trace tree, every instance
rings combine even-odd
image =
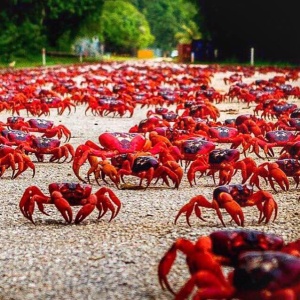
[[[113,1],[106,1],[104,5],[100,21],[101,21],[101,31],[106,46],[106,50],[135,54],[136,49],[147,47],[153,43],[154,39],[153,35],[151,34],[149,25],[143,14],[138,11],[136,7],[126,1],[118,0]]]
[[[65,44],[66,49],[60,49],[65,50],[70,49],[70,45],[74,40],[80,30],[81,27],[89,24],[96,23],[99,19],[105,0],[70,0],[66,1],[62,0],[48,0],[45,9],[45,18],[44,23],[49,45],[57,49],[58,45],[62,45]]]
[[[0,54],[3,60],[8,61],[12,59],[13,55],[25,55],[32,52],[40,51],[44,44],[46,39],[42,31],[42,28],[35,10],[38,6],[37,3],[31,3],[31,1],[9,1],[5,0],[0,3]]]
[[[175,37],[181,45],[182,44],[190,44],[193,40],[197,40],[201,39],[202,35],[200,31],[199,30],[198,26],[194,21],[190,20],[188,23],[188,25],[184,24],[181,27],[181,31],[176,33],[175,36]]]
[[[52,47],[57,48],[61,37],[65,37],[66,48],[70,46],[69,44],[76,34],[81,25],[85,22],[87,18],[91,19],[99,16],[101,11],[104,0],[71,0],[67,1],[61,0],[2,0],[0,3],[0,55],[8,60],[14,55],[26,55],[29,53],[36,53],[41,51],[41,48],[48,47]]]
[[[189,22],[193,20],[197,13],[196,6],[192,3],[186,0],[158,0],[154,1],[142,0],[130,0],[146,17],[150,25],[151,31],[155,37],[155,41],[153,45],[156,48],[162,49],[163,52],[169,52],[177,46],[177,40],[175,37],[176,33],[180,31],[182,26],[188,26]]]

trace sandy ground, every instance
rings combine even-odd
[[[137,300],[152,299],[173,299],[169,292],[162,290],[158,282],[157,269],[160,259],[178,237],[183,237],[195,241],[198,237],[223,228],[214,211],[204,209],[203,213],[208,222],[197,220],[195,216],[191,217],[192,228],[187,225],[183,216],[175,226],[174,219],[179,209],[195,195],[202,194],[211,199],[214,186],[211,178],[205,177],[199,180],[196,186],[190,187],[185,174],[179,190],[158,185],[152,185],[146,190],[117,190],[113,185],[109,185],[123,203],[119,216],[109,223],[109,215],[98,221],[96,211],[79,225],[67,225],[57,210],[51,205],[46,207],[49,217],[36,210],[34,214],[36,225],[24,218],[19,209],[18,203],[26,187],[34,184],[41,188],[44,193],[48,193],[48,184],[54,182],[78,182],[72,170],[72,163],[39,163],[31,156],[36,165],[36,174],[33,179],[29,170],[15,180],[11,180],[9,169],[1,179],[0,231],[1,235],[0,262],[0,299],[6,300],[53,299],[57,300],[86,299],[133,299]],[[90,113],[85,115],[85,106],[79,106],[74,113],[57,116],[55,109],[47,119],[53,120],[55,124],[63,124],[72,131],[71,143],[75,148],[89,139],[97,143],[100,133],[107,131],[125,131],[146,117],[147,108],[136,109],[132,118],[118,118],[94,116]],[[291,189],[287,192],[280,191],[273,196],[278,203],[279,211],[277,220],[267,225],[257,225],[258,212],[254,207],[244,208],[246,228],[266,231],[283,236],[286,241],[294,240],[300,237],[299,203],[299,191],[294,188],[294,184],[291,179]],[[187,267],[183,257],[180,253],[169,277],[172,285],[176,291],[184,284],[188,277]],[[247,109],[243,103],[220,103],[221,121],[235,116],[228,113],[235,110],[239,113],[253,113],[253,104]],[[215,74],[211,85],[223,91],[227,91],[229,87],[223,84],[223,77],[229,74]],[[224,219],[230,230],[238,227],[231,222],[228,215],[224,212]],[[273,74],[257,75],[247,81],[265,78],[271,78]],[[5,121],[10,114],[1,112],[0,121]],[[101,188],[93,180],[93,192]],[[231,183],[239,183],[241,177],[235,176]],[[83,175],[87,168],[87,164],[80,170]],[[298,104],[299,100],[289,100]],[[258,163],[263,161],[255,158]],[[271,191],[269,186],[264,187]]]

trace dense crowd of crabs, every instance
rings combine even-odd
[[[225,209],[237,226],[245,226],[243,207],[255,206],[259,212],[258,223],[275,221],[279,208],[273,194],[280,188],[283,192],[290,189],[289,177],[293,177],[297,189],[300,181],[300,108],[295,104],[300,97],[300,87],[294,84],[300,77],[300,70],[296,68],[203,66],[171,64],[109,63],[82,66],[56,67],[47,69],[9,70],[0,74],[0,111],[8,112],[12,116],[0,122],[0,177],[4,176],[7,169],[12,169],[11,179],[15,179],[29,169],[36,174],[36,164],[43,162],[56,163],[70,162],[78,182],[49,183],[49,195],[45,195],[38,186],[32,185],[26,189],[19,203],[22,214],[33,223],[35,205],[45,214],[45,204],[54,204],[67,223],[73,222],[72,206],[82,206],[73,220],[78,224],[91,214],[96,207],[99,212],[98,220],[110,210],[110,221],[117,216],[121,208],[121,201],[109,185],[116,189],[133,188],[146,189],[155,184],[179,190],[185,177],[191,187],[200,185],[204,176],[210,178],[214,188],[211,202],[202,194],[196,195],[177,211],[175,224],[183,213],[189,226],[192,213],[205,222],[201,208],[214,209],[222,225],[226,226],[220,209]],[[222,231],[200,238],[195,244],[185,239],[177,240],[161,261],[159,268],[160,283],[174,294],[176,299],[186,299],[192,292],[195,285],[199,288],[193,299],[235,299],[298,299],[300,266],[299,258],[300,246],[299,240],[285,245],[280,237],[247,231]],[[145,118],[125,132],[101,132],[97,141],[88,140],[75,148],[72,144],[72,132],[62,124],[56,125],[48,118],[54,113],[60,115],[75,112],[78,105],[84,106],[85,116],[91,114],[100,118],[132,118],[136,108],[147,108]],[[176,250],[180,250],[186,255],[191,278],[178,293],[174,293],[166,277],[176,256]],[[248,109],[253,108],[252,112],[221,121],[218,105],[225,102],[245,104]],[[228,87],[227,91],[219,91],[211,85],[215,72],[224,72],[224,84]],[[228,278],[222,273],[222,265],[232,266],[234,270]],[[250,80],[254,74],[270,74],[269,79]],[[93,182],[102,187],[92,194]],[[82,166],[88,164],[87,173],[82,175]],[[290,271],[289,282],[282,278]],[[240,182],[232,183],[233,178],[240,178]],[[133,186],[134,178],[138,178],[139,182]],[[236,277],[243,278],[243,282],[237,282]],[[271,190],[262,189],[269,185]]]

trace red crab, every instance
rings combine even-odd
[[[44,155],[48,154],[52,155],[49,162],[59,162],[60,158],[64,158],[63,163],[71,154],[71,161],[74,156],[74,150],[71,144],[65,144],[60,147],[61,140],[42,137],[37,137],[20,130],[5,129],[1,131],[2,137],[0,137],[0,141],[4,144],[10,146],[17,146],[17,149],[24,151],[26,154],[30,153],[34,153],[40,162],[44,161]]]
[[[242,80],[243,76],[241,74],[235,73],[233,74],[228,77],[224,77],[223,80],[226,85],[229,84],[233,84],[238,82],[242,82]]]
[[[198,156],[206,155],[216,148],[216,146],[214,142],[209,141],[201,137],[192,137],[194,138],[183,139],[173,144],[178,145],[181,152],[182,156],[181,160],[184,160],[186,163],[186,168],[187,168],[191,161],[195,161],[196,160]]]
[[[90,99],[88,106],[85,111],[85,115],[90,108],[93,114],[94,115],[107,116],[112,113],[113,117],[118,116],[122,117],[127,113],[125,112],[129,112],[129,117],[133,117],[132,116],[134,112],[134,106],[133,106],[129,103],[123,100],[118,98],[118,96],[112,95],[106,96],[108,95],[102,95],[99,99],[92,97]]]
[[[143,108],[145,106],[149,107],[150,106],[152,101],[152,97],[153,97],[151,93],[144,91],[139,90],[139,91],[131,93],[131,95],[132,99],[135,104],[141,104],[141,108]]]
[[[148,110],[146,114],[147,118],[148,118],[153,115],[158,115],[162,116],[165,113],[169,112],[168,108],[162,107],[155,107],[155,110],[154,111],[150,110]]]
[[[19,150],[6,145],[0,145],[0,178],[8,168],[12,168],[12,174],[11,178],[14,179],[24,172],[30,167],[33,171],[33,178],[35,174],[35,166],[29,157],[21,151]]]
[[[231,144],[230,148],[237,148],[241,145],[242,145],[244,154],[249,147],[248,142],[251,138],[249,134],[244,134],[239,132],[238,129],[232,127],[224,126],[220,126],[216,127],[209,127],[208,131],[209,139],[215,142],[220,143],[229,143]]]
[[[192,134],[187,130],[177,129],[169,127],[158,127],[151,131],[151,133],[156,132],[158,135],[163,136],[169,139],[170,142],[179,147],[182,140],[186,140],[187,139],[200,137],[205,138],[201,135],[197,134]]]
[[[140,121],[138,125],[134,125],[134,126],[130,128],[129,132],[132,133],[145,133],[150,132],[154,130],[159,127],[166,127],[170,128],[170,124],[168,121],[161,118],[157,116],[153,115],[144,120]]]
[[[208,87],[201,89],[196,92],[196,97],[203,96],[209,100],[210,102],[214,102],[218,104],[219,103],[223,102],[225,98],[223,94],[216,90],[212,87],[206,88]]]
[[[125,183],[123,179],[124,175],[130,176],[135,176],[140,178],[139,187],[142,187],[142,183],[145,178],[147,182],[145,189],[149,186],[153,179],[156,178],[157,182],[161,177],[165,183],[169,186],[168,178],[170,178],[174,184],[174,187],[178,189],[182,178],[183,173],[181,167],[177,163],[173,164],[167,162],[162,164],[158,159],[151,155],[138,154],[131,154],[130,153],[123,155],[119,155],[112,158],[112,164],[118,168],[118,174],[123,182]]]
[[[83,145],[78,146],[75,152],[75,155],[73,163],[73,170],[77,178],[84,182],[86,181],[79,176],[80,167],[86,162],[87,158],[92,168],[97,166],[98,162],[97,156],[103,160],[107,159],[119,154],[130,153],[141,151],[146,151],[151,147],[151,142],[143,135],[139,133],[115,132],[107,132],[100,134],[99,139],[100,146],[93,142],[89,140]]]
[[[299,159],[300,157],[300,141],[296,141],[298,142],[294,142],[290,143],[283,147],[280,153],[279,159],[285,159],[290,158]]]
[[[113,114],[113,116],[119,115],[117,116],[123,117],[128,111],[129,115],[129,119],[130,118],[133,116],[134,110],[134,106],[129,103],[129,102],[119,99],[113,101],[111,101],[108,106],[108,108],[104,110],[103,115],[106,116],[110,114]]]
[[[237,298],[246,299],[256,299],[260,300],[267,299],[297,299],[300,293],[300,258],[278,251],[267,251],[263,252],[259,251],[249,251],[240,255],[238,263],[233,273],[232,280],[234,286],[236,290],[235,294]]]
[[[208,101],[201,101],[201,104],[200,102],[195,104],[190,107],[186,108],[185,110],[182,114],[183,118],[185,116],[190,116],[196,118],[207,119],[211,119],[215,122],[220,116],[220,112],[217,107]]]
[[[15,101],[12,105],[12,114],[17,114],[19,117],[20,113],[20,110],[26,110],[27,114],[27,115],[38,116],[44,115],[46,116],[50,115],[50,111],[47,105],[44,103],[39,99],[34,97],[32,99],[31,97],[21,102]],[[22,96],[26,97],[24,94]]]
[[[238,102],[243,102],[247,103],[247,107],[250,107],[250,103],[254,103],[256,99],[255,93],[253,93],[258,91],[251,89],[252,88],[248,85],[244,83],[237,83],[235,84],[230,86],[228,91],[224,96],[226,100],[228,97],[229,102],[233,102],[234,99],[237,99]]]
[[[58,115],[62,115],[67,108],[68,110],[68,114],[70,114],[73,106],[75,112],[76,110],[76,106],[75,104],[71,102],[71,99],[67,97],[64,99],[60,99],[59,97],[55,96],[42,96],[41,99],[42,108],[44,108],[41,114],[38,115],[40,116],[43,112],[45,115],[49,115],[50,113],[50,109],[52,108],[56,108],[57,110]]]
[[[227,211],[234,221],[239,226],[244,226],[244,215],[241,207],[256,206],[260,213],[258,223],[265,221],[265,225],[269,222],[272,216],[273,212],[275,213],[273,221],[276,221],[278,206],[271,193],[263,190],[256,192],[253,191],[253,186],[249,184],[232,184],[230,185],[225,185],[217,187],[213,192],[213,199],[211,203],[202,195],[198,195],[194,197],[180,209],[175,219],[175,224],[182,213],[186,213],[186,220],[189,226],[191,226],[189,219],[193,211],[195,211],[196,216],[203,221],[206,221],[202,216],[200,207],[211,208],[215,210],[223,226],[226,227],[220,209],[223,208]]]
[[[262,189],[260,187],[259,177],[264,178],[266,183],[270,183],[272,189],[276,192],[274,181],[278,184],[283,191],[289,191],[289,182],[288,177],[292,177],[296,184],[296,188],[298,187],[300,179],[300,163],[298,159],[286,158],[288,159],[279,159],[273,162],[269,162],[263,163],[257,167],[258,168],[254,171],[249,183],[256,186],[258,189]]]
[[[0,142],[3,144],[11,146],[17,146],[21,144],[27,143],[27,144],[31,142],[31,141],[34,136],[30,134],[20,130],[4,129],[1,130]]]
[[[176,130],[183,130],[187,131],[191,133],[195,131],[197,123],[196,118],[195,118],[191,116],[181,116],[177,118],[172,128]],[[205,122],[203,119],[202,122]]]
[[[289,116],[291,112],[293,112],[296,108],[297,110],[297,105],[292,103],[280,103],[273,106],[273,114],[277,119],[281,118],[285,118]]]
[[[279,130],[300,131],[300,118],[294,118],[282,117],[276,122],[275,127]]]
[[[286,97],[286,98],[291,97],[293,97],[293,99],[299,99],[300,97],[300,90],[299,86],[293,86],[289,84],[281,84],[279,87],[279,89],[283,91]]]
[[[267,95],[268,99],[264,100],[261,100],[259,104],[255,107],[254,111],[254,115],[258,115],[258,111],[263,111],[261,115],[261,117],[265,119],[269,118],[270,119],[274,119],[274,118],[278,119],[283,116],[284,117],[288,116],[291,112],[297,108],[297,105],[288,103],[285,101],[279,100],[279,98],[273,98],[272,99],[270,95]]]
[[[262,112],[261,115],[262,118],[267,118],[269,117],[268,112],[273,110],[273,106],[280,100],[270,97],[268,99],[264,99],[264,101],[259,101],[255,108],[254,108],[253,112],[255,116],[258,116],[260,111]],[[262,95],[265,93],[258,91],[258,95],[256,96],[256,100],[258,98],[257,96]]]
[[[270,131],[266,133],[264,137],[263,136],[259,136],[255,137],[249,141],[250,145],[254,148],[250,151],[255,153],[258,157],[263,158],[259,153],[259,150],[262,148],[267,158],[268,157],[274,157],[274,153],[273,148],[276,147],[284,147],[290,145],[295,142],[299,141],[299,136],[294,134],[293,132],[285,130],[277,130],[273,131]]]
[[[71,183],[51,183],[49,186],[49,190],[50,196],[45,195],[38,186],[29,186],[25,191],[20,201],[19,206],[22,214],[34,224],[35,224],[32,217],[36,203],[38,208],[43,214],[49,215],[44,210],[44,204],[54,204],[61,214],[67,223],[71,223],[73,219],[73,215],[71,206],[83,206],[78,212],[75,218],[75,223],[77,224],[83,221],[96,207],[99,211],[98,219],[102,218],[110,209],[111,215],[110,221],[117,216],[121,207],[121,203],[120,201],[113,191],[108,188],[103,187],[94,193],[92,193],[92,186],[87,184]],[[113,206],[116,205],[117,209]]]
[[[268,123],[263,119],[258,118],[255,116],[248,114],[243,114],[245,115],[240,115],[236,118],[235,123],[235,125],[239,132],[245,134],[253,134],[254,136],[258,136],[266,134],[266,132],[270,131],[274,129],[274,125],[270,122]]]
[[[175,112],[178,114],[180,110],[182,110],[187,111],[185,110],[191,108],[194,104],[195,106],[197,102],[194,100],[187,100],[177,105],[176,108]]]
[[[65,136],[66,142],[70,140],[71,136],[71,132],[63,125],[54,126],[54,122],[52,121],[38,118],[36,119],[30,119],[27,121],[22,117],[16,116],[18,117],[8,117],[7,120],[7,124],[6,124],[10,129],[17,130],[21,130],[27,132],[38,132],[43,133],[43,137],[51,138],[57,136],[59,140],[60,139],[64,136]]]
[[[110,150],[114,150],[116,149],[119,154],[128,153],[133,153],[131,152],[146,150],[150,148],[150,140],[146,139],[144,135],[138,133],[116,132],[106,132],[99,135],[99,142],[105,149]]]
[[[194,243],[187,239],[181,238],[177,239],[161,259],[158,266],[158,276],[161,287],[168,289],[171,293],[175,295],[175,299],[188,299],[193,291],[194,287],[197,287],[193,299],[251,299],[247,296],[257,296],[252,299],[297,299],[295,298],[271,298],[277,294],[277,296],[292,295],[299,290],[299,284],[300,262],[298,257],[287,254],[293,252],[294,248],[297,247],[297,242],[285,244],[282,238],[274,234],[251,230],[220,230],[212,233],[208,236],[202,236]],[[177,251],[181,251],[186,257],[186,262],[188,266],[191,277],[179,291],[175,293],[169,282],[167,277],[176,259]],[[234,268],[227,279],[224,273],[222,266],[229,266]],[[289,276],[286,272],[292,272]],[[288,263],[284,263],[286,258]],[[295,263],[294,266],[290,263]]]
[[[201,171],[200,178],[208,171],[208,175],[213,175],[214,184],[216,184],[215,177],[215,173],[219,172],[219,185],[229,184],[231,180],[233,175],[239,170],[241,170],[241,174],[243,179],[242,183],[245,183],[252,173],[256,168],[256,164],[253,159],[249,157],[239,161],[240,156],[240,152],[236,149],[214,149],[209,152],[207,156],[200,156],[195,160],[191,164],[188,170],[187,175],[190,185],[196,184],[196,173]]]
[[[34,153],[36,157],[39,162],[43,162],[45,155],[52,155],[49,160],[51,162],[59,162],[63,163],[71,156],[70,162],[74,159],[75,152],[73,146],[69,144],[60,145],[60,140],[51,138],[39,137],[32,136],[30,143],[25,143],[19,144],[17,148],[27,153]],[[64,159],[61,161],[59,160]]]

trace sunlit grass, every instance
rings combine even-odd
[[[42,56],[31,56],[33,57],[19,58],[12,59],[12,61],[15,61],[15,68],[20,68],[37,67],[46,66],[65,65],[69,65],[81,63],[94,63],[102,61],[103,60],[89,57],[60,57],[46,56],[46,62],[44,66]],[[8,68],[10,63],[6,63],[0,62],[0,68]]]
[[[44,66],[69,65],[78,64],[91,63],[108,62],[119,61],[138,60],[136,57],[122,56],[105,55],[99,58],[89,57],[81,57],[77,56],[71,57],[62,57],[46,56],[46,63]],[[19,57],[11,60],[16,62],[14,68],[20,68],[39,67],[43,66],[42,54],[37,56],[23,57]],[[248,63],[239,63],[231,60],[229,61],[222,61],[212,62],[196,61],[193,63],[198,64],[203,64],[207,65],[211,64],[228,65],[235,66],[233,65],[246,66],[250,66],[250,62]],[[253,65],[257,67],[265,66],[288,67],[296,67],[290,64],[283,62],[270,62],[258,61]],[[9,62],[0,62],[0,69],[5,69],[9,68]],[[174,59],[172,61],[176,62],[178,60]]]

